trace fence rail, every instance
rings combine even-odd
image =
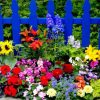
[[[12,24],[12,30],[13,40],[14,44],[19,44],[21,42],[20,39],[20,24],[28,24],[33,27],[33,28],[37,30],[38,28],[38,24],[46,24],[46,18],[40,18],[38,17],[36,11],[37,13],[37,9],[36,2],[35,0],[31,0],[30,5],[30,14],[29,18],[21,18],[18,13],[19,8],[18,7],[17,0],[12,0],[12,4],[11,6],[12,12],[12,16],[9,18],[3,18],[1,14],[0,15],[0,40],[4,41],[3,30],[3,25],[6,24]],[[63,24],[64,22],[65,29],[64,36],[67,44],[68,36],[71,35],[72,35],[73,24],[81,24],[82,26],[82,47],[85,47],[89,45],[90,43],[90,25],[93,24],[100,24],[100,18],[91,18],[90,15],[90,4],[89,0],[84,0],[83,10],[84,12],[82,18],[74,18],[72,14],[72,4],[71,0],[66,0],[65,9],[65,16],[66,17],[62,18]],[[54,1],[52,0],[48,0],[48,4],[47,7],[48,13],[50,13],[53,17],[54,15],[55,8],[54,5]],[[100,50],[100,32],[98,32],[98,47]],[[0,9],[1,11],[1,6]]]

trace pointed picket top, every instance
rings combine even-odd
[[[31,25],[33,29],[36,30],[38,29],[37,16],[37,10],[36,1],[35,0],[31,0],[30,5],[30,12],[29,21],[30,27]]]
[[[84,3],[83,8],[84,12],[89,12],[91,7],[90,4],[89,0],[85,0]]]
[[[12,12],[13,12],[17,13],[19,9],[18,5],[17,0],[12,0],[12,5],[11,6]]]
[[[70,12],[72,12],[72,8],[73,9],[71,0],[67,0],[66,3],[65,7],[65,11],[69,13]]]
[[[35,0],[31,0],[30,4],[30,8],[29,8],[31,13],[34,12],[38,11],[37,10],[36,1]]]
[[[53,0],[49,0],[47,6],[48,13],[52,15],[53,16],[54,16],[55,6],[54,5],[54,1]]]

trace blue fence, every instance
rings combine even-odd
[[[34,29],[38,29],[38,24],[46,24],[46,18],[40,18],[38,17],[36,11],[37,13],[37,9],[36,2],[35,0],[31,0],[30,5],[30,14],[29,18],[20,18],[20,17],[18,13],[18,7],[17,0],[12,0],[12,7],[11,5],[12,13],[12,17],[10,18],[3,18],[1,14],[0,17],[0,40],[4,41],[3,30],[3,25],[6,24],[12,24],[12,32],[14,44],[19,44],[21,42],[20,39],[20,24],[28,24],[34,28]],[[100,24],[100,18],[91,18],[90,15],[90,5],[89,0],[84,0],[83,10],[84,12],[82,18],[74,18],[72,14],[72,4],[71,0],[66,0],[65,9],[65,16],[62,20],[65,26],[65,34],[64,34],[66,42],[67,44],[68,36],[71,35],[72,35],[73,24],[81,24],[82,26],[82,47],[85,47],[89,45],[90,43],[90,25],[93,24]],[[54,5],[54,1],[52,0],[48,0],[48,4],[47,7],[48,13],[49,13],[53,16],[54,16],[54,12],[55,8]],[[99,37],[98,41],[99,47],[100,50],[100,34],[98,31]]]

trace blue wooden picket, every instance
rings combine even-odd
[[[90,9],[90,5],[89,0],[85,0],[83,8],[84,12],[83,14],[82,25],[82,46],[85,47],[89,45],[90,43],[90,12],[89,14]]]
[[[2,17],[0,13],[0,39],[2,42],[4,40],[3,33],[3,26]],[[0,7],[0,11],[1,13],[1,5]]]
[[[32,26],[36,31],[38,29],[37,18],[37,13],[36,15],[37,8],[35,0],[31,0],[30,7],[30,11],[29,22],[30,26]]]
[[[14,44],[19,44],[20,42],[20,17],[18,13],[18,5],[16,0],[12,0],[12,7],[11,5],[12,11],[12,30],[13,40]]]
[[[65,23],[65,32],[64,37],[66,41],[65,40],[65,44],[67,44],[68,38],[68,36],[72,35],[73,21],[72,9],[72,5],[71,0],[67,0],[65,7],[65,12],[66,12],[64,21]]]
[[[54,13],[55,9],[53,0],[49,0],[47,6],[48,13],[52,15],[53,19],[54,17]]]
[[[31,0],[30,5],[30,14],[29,18],[21,18],[18,13],[18,7],[17,0],[12,0],[12,7],[11,5],[12,13],[12,17],[7,18],[3,18],[1,14],[0,15],[0,40],[2,41],[4,40],[3,31],[3,25],[6,24],[12,24],[12,32],[14,44],[19,44],[20,42],[20,24],[28,24],[34,28],[36,31],[38,28],[38,24],[46,24],[46,18],[39,18],[37,15],[37,11],[36,0]],[[67,44],[68,36],[72,34],[73,23],[74,24],[81,24],[82,26],[82,46],[85,47],[89,45],[90,43],[90,25],[92,24],[96,24],[100,25],[100,18],[91,18],[90,15],[89,10],[90,12],[90,5],[89,0],[84,0],[84,4],[83,9],[84,12],[82,18],[74,18],[72,14],[72,4],[71,0],[66,0],[65,9],[65,17],[63,18],[62,19],[63,22],[65,27],[65,36],[64,34],[65,38]],[[55,8],[54,4],[54,0],[48,0],[47,8],[48,12],[49,13],[53,16],[54,16],[54,12]],[[99,43],[98,41],[99,46],[98,46],[100,50],[100,31],[99,33]]]

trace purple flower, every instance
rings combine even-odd
[[[19,76],[21,79],[25,79],[25,75],[22,71],[21,73],[20,71]]]
[[[62,21],[59,15],[56,15],[55,18],[56,25],[57,27],[60,32],[64,32],[64,28],[62,22]]]
[[[33,73],[33,69],[31,68],[26,68],[26,71],[27,75],[31,76]]]
[[[98,64],[100,62],[96,61],[91,61],[90,63],[90,67],[93,68],[95,68]]]
[[[23,59],[25,58],[21,59],[21,63],[22,65],[26,65],[27,63],[25,59]]]
[[[28,59],[27,62],[27,64],[32,65],[33,63],[34,62],[30,59]]]
[[[52,79],[52,86],[54,89],[57,85],[57,80],[53,78]]]
[[[54,26],[54,23],[52,18],[50,14],[48,14],[46,15],[47,21],[47,27],[49,28]]]

